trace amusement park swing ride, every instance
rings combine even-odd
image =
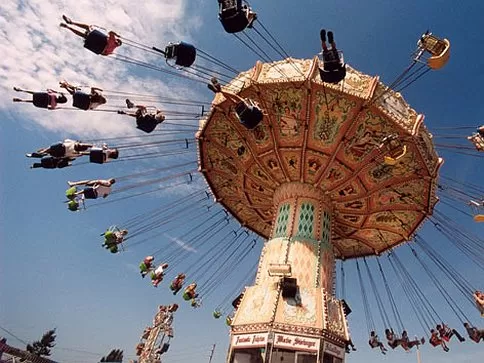
[[[233,292],[235,310],[226,318],[230,329],[230,346],[227,361],[231,363],[268,362],[341,363],[352,344],[346,319],[351,310],[346,300],[336,297],[335,262],[356,259],[372,348],[380,347],[371,315],[359,261],[363,261],[379,306],[383,305],[371,276],[367,257],[388,255],[396,275],[405,276],[408,272],[393,250],[411,241],[439,263],[439,254],[416,232],[428,219],[445,235],[453,233],[440,222],[446,218],[435,209],[439,190],[453,200],[465,201],[475,209],[474,221],[483,222],[482,201],[456,189],[451,180],[445,189],[438,179],[443,160],[437,153],[434,138],[424,124],[424,116],[407,104],[400,92],[430,70],[441,69],[450,58],[450,42],[427,32],[419,39],[409,67],[390,85],[383,84],[377,76],[369,76],[346,64],[341,50],[337,49],[332,31],[321,30],[322,52],[311,59],[286,58],[278,61],[257,61],[253,67],[228,79],[220,72],[206,72],[208,68],[196,64],[197,57],[226,70],[233,71],[230,66],[185,42],[171,43],[163,50],[96,30],[86,35],[84,46],[96,54],[107,55],[124,62],[206,83],[215,94],[208,113],[200,102],[184,100],[164,100],[202,111],[185,112],[153,110],[126,100],[128,110],[95,101],[96,88],[88,94],[75,87],[72,94],[76,108],[128,114],[133,107],[138,130],[148,134],[185,117],[200,117],[194,139],[182,138],[187,147],[197,145],[198,169],[209,189],[198,192],[167,207],[132,218],[119,228],[114,226],[104,233],[106,247],[114,253],[129,240],[167,225],[190,203],[212,197],[223,209],[198,236],[209,239],[222,232],[229,218],[234,218],[242,228],[232,236],[235,245],[248,240],[251,246],[235,260],[227,259],[227,273],[249,253],[259,238],[265,241],[260,258],[245,281],[248,286],[240,293],[241,285]],[[179,305],[160,306],[152,326],[145,329],[136,350],[140,363],[159,362],[173,335],[173,316]],[[37,168],[64,168],[83,155],[89,155],[90,162],[102,164],[110,160],[108,145],[89,146],[81,152],[79,146],[65,147],[59,151],[52,147],[29,155],[42,158]],[[260,25],[257,15],[242,1],[219,1],[219,17],[225,31],[235,34]],[[178,251],[164,249],[154,252],[140,264],[142,278],[151,273],[155,288],[162,281],[167,269],[180,264],[184,258]],[[205,292],[215,289],[214,281],[208,278],[205,285],[184,282],[194,280],[198,272],[193,269],[177,276],[170,286],[175,295],[183,287],[183,298],[197,308]],[[123,55],[112,47],[106,51],[111,36],[122,40],[122,45],[164,56],[171,70]],[[391,292],[386,290],[398,326],[405,334],[394,334],[389,317],[384,318],[388,346],[400,345],[406,350],[425,341],[409,341]],[[432,345],[444,347],[451,335],[443,322],[439,337],[433,328],[439,314],[422,317]],[[472,296],[473,288],[454,271],[450,280],[484,311],[481,295]],[[68,194],[69,208],[77,211],[90,193],[72,188]],[[417,315],[429,302],[421,299],[422,292],[412,286],[403,286],[410,296],[421,298],[412,302]],[[116,152],[170,144],[170,139],[117,147]],[[478,151],[484,151],[484,134],[482,126],[469,139]],[[176,178],[194,178],[197,165],[186,163]],[[48,108],[49,97],[34,94],[34,106]],[[122,92],[104,91],[108,99],[126,97]],[[479,251],[470,238],[466,242],[466,252]],[[154,259],[162,252],[164,264],[155,270]],[[216,320],[224,315],[224,309],[215,309]],[[413,253],[425,269],[425,263],[411,246]],[[119,192],[135,188],[128,185],[120,187]],[[152,103],[163,100],[144,95]],[[137,175],[132,174],[120,178],[124,182]],[[468,321],[466,315],[457,313],[462,322]],[[383,281],[389,286],[378,259]],[[75,23],[65,17],[66,27]],[[133,153],[128,158],[147,156]],[[226,242],[230,233],[219,240]],[[227,248],[224,253],[236,255]]]

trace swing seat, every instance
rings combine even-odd
[[[436,70],[441,68],[445,66],[448,61],[450,57],[450,42],[446,39],[441,40],[444,44],[444,48],[440,54],[432,56],[427,59],[427,63],[430,68]]]
[[[68,209],[71,211],[78,211],[79,209],[79,204],[78,202],[74,200],[70,200],[67,204],[68,205]]]
[[[263,114],[261,110],[257,106],[251,102],[250,103],[244,102],[240,102],[235,106],[235,111],[239,119],[241,124],[248,129],[253,129],[261,122],[263,118]]]
[[[66,190],[66,195],[67,199],[72,200],[76,197],[75,193],[77,192],[77,188],[74,186]]]
[[[54,157],[59,158],[60,158],[64,157],[66,152],[66,148],[64,144],[62,143],[56,143],[58,144],[51,145],[49,148],[49,154]]]
[[[52,156],[44,156],[46,157],[42,157],[40,162],[42,167],[42,168],[51,169],[55,169],[57,166],[56,158],[55,158]]]
[[[108,42],[108,36],[96,29],[89,32],[89,33],[86,38],[84,43],[84,47],[89,50],[96,54],[101,54],[104,50]]]
[[[89,160],[91,163],[102,164],[104,163],[104,153],[102,149],[100,148],[91,148],[89,156]]]
[[[50,103],[49,94],[44,92],[35,92],[33,95],[33,104],[35,107],[42,108],[48,108],[48,107]]]
[[[158,121],[151,115],[145,115],[136,119],[137,126],[136,128],[146,133],[150,133],[155,130],[156,126],[158,125]]]
[[[334,84],[338,83],[344,79],[346,75],[346,66],[344,60],[343,52],[339,50],[335,51],[330,50],[328,51],[324,51],[318,54],[319,62],[320,65],[319,68],[320,77],[322,81],[327,83]]]
[[[85,199],[97,199],[98,196],[96,190],[93,188],[85,188],[83,192],[83,195]]]
[[[165,49],[165,52],[167,60],[173,59],[176,65],[184,67],[189,67],[195,62],[196,56],[196,49],[193,45],[183,42],[174,44],[170,43]]]
[[[89,94],[83,92],[77,91],[73,94],[73,107],[78,108],[84,110],[89,110],[91,102],[91,98]]]
[[[184,292],[183,294],[183,298],[186,302],[187,301],[191,300],[192,297],[190,296],[192,295],[186,292]]]
[[[385,164],[393,166],[397,164],[400,159],[406,155],[407,149],[406,145],[404,145],[401,153],[395,156],[384,156],[384,162]]]
[[[436,70],[441,68],[445,66],[448,61],[450,57],[450,42],[446,39],[441,39],[435,36],[430,33],[423,35],[419,41],[418,44],[419,47],[432,55],[427,59],[427,65],[432,69]]]
[[[484,222],[484,214],[478,214],[476,215],[475,215],[473,219],[474,219],[475,222]]]
[[[340,69],[333,71],[327,71],[322,68],[319,69],[321,80],[326,83],[335,84],[339,83],[340,82],[345,78],[346,74],[346,70],[345,65],[342,65]]]
[[[224,29],[228,33],[237,33],[242,31],[249,25],[249,21],[247,15],[246,9],[242,4],[242,0],[225,0],[220,3],[219,12],[219,19]]]
[[[164,343],[160,350],[159,354],[162,354],[168,351],[170,345],[168,344],[170,343]]]

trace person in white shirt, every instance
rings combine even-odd
[[[111,186],[115,183],[115,178],[110,179],[106,180],[98,179],[100,180],[85,180],[74,182],[68,182],[69,186],[73,187],[84,185],[88,187],[84,189],[73,193],[77,196],[81,196],[86,199],[96,199],[99,197],[106,198],[110,194],[111,190]]]

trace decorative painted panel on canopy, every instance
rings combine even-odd
[[[380,253],[407,240],[431,212],[436,202],[435,189],[438,170],[443,161],[436,154],[430,135],[423,124],[423,117],[410,107],[400,94],[389,89],[376,77],[368,76],[348,66],[345,81],[339,84],[324,83],[320,80],[317,59],[307,60],[287,59],[271,64],[260,63],[230,82],[230,90],[243,97],[251,98],[260,105],[264,114],[263,121],[251,131],[241,125],[229,100],[217,94],[210,112],[200,123],[198,137],[200,167],[215,196],[225,198],[220,201],[225,208],[247,227],[266,238],[270,235],[278,206],[271,209],[273,193],[282,184],[292,181],[310,184],[319,188],[330,197],[334,211],[332,236],[336,258],[348,258]]]

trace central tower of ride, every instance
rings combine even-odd
[[[442,162],[435,153],[431,136],[422,124],[423,118],[407,105],[401,96],[379,82],[378,78],[365,75],[347,66],[346,78],[338,84],[323,83],[319,76],[319,62],[317,58],[308,60],[287,59],[276,63],[257,63],[255,67],[232,80],[224,89],[258,105],[264,114],[262,123],[249,130],[240,123],[230,99],[219,93],[215,97],[210,113],[201,122],[197,136],[199,144],[199,167],[217,200],[243,225],[267,239],[261,254],[255,284],[245,289],[231,324],[231,338],[228,362],[239,363],[252,362],[343,363],[349,335],[343,303],[335,298],[335,260],[379,254],[408,240],[433,209],[436,202],[435,191],[438,169]]]

